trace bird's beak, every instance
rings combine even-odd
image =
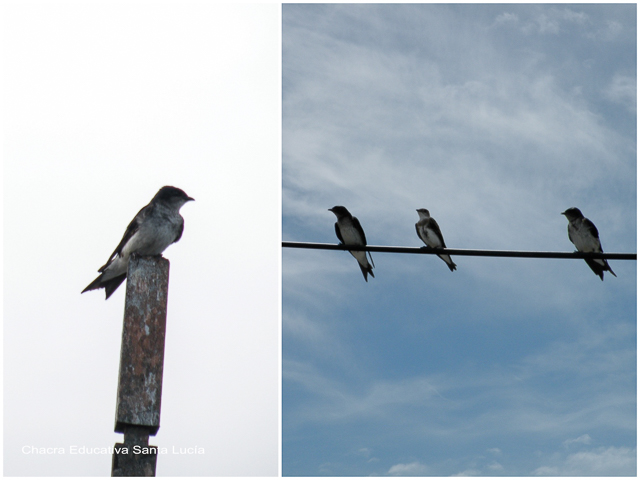
[[[195,201],[195,199],[191,197],[188,197],[187,201]]]

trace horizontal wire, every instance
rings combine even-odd
[[[559,252],[514,251],[496,250],[454,249],[450,248],[440,249],[425,247],[403,247],[389,246],[328,244],[304,242],[290,242],[282,241],[282,247],[289,248],[317,249],[332,250],[347,250],[392,253],[431,254],[445,254],[463,256],[504,257],[535,258],[583,259],[604,259],[627,260],[637,260],[637,254],[633,253]]]

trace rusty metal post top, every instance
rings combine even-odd
[[[143,264],[153,265],[168,264],[171,262],[167,259],[161,255],[140,255],[136,253],[132,253],[129,258],[128,269],[130,270],[134,269],[139,268],[138,265]]]
[[[151,435],[155,435],[159,429],[166,322],[169,272],[169,261],[161,256],[132,256],[129,261],[128,269],[117,401],[115,431],[123,433],[126,426],[139,426],[148,428]]]
[[[141,256],[136,254],[132,254],[129,259],[127,277],[127,293],[129,292],[129,283],[139,291],[143,288],[151,287],[164,276],[168,276],[169,268],[170,264],[169,260],[160,255],[156,256]]]

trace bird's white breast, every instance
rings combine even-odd
[[[419,230],[421,239],[429,246],[433,248],[439,248],[443,246],[439,238],[433,230],[429,229],[426,225],[426,221],[420,225],[419,221]]]
[[[339,221],[338,223],[344,244],[349,245],[349,244],[362,245],[365,243],[360,233],[350,222],[347,224],[341,224]],[[349,251],[355,259],[356,258],[361,265],[366,266],[369,264],[366,258],[366,251]]]
[[[105,270],[105,280],[126,273],[128,266],[128,261],[131,254],[136,253],[140,255],[159,255],[173,242],[179,230],[182,219],[179,215],[173,215],[168,217],[161,217],[157,219],[147,219],[123,247],[121,252]]]
[[[587,228],[582,227],[581,225],[577,227],[572,224],[569,226],[570,238],[577,250],[581,252],[597,252],[601,249],[599,240],[590,233]]]
[[[436,248],[442,247],[441,241],[438,237],[432,230],[428,228],[424,228],[424,232],[426,239],[426,243],[430,246]]]
[[[339,222],[339,226],[342,237],[345,244],[364,244],[363,240],[359,232],[350,224],[340,224]]]

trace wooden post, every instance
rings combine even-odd
[[[160,424],[160,415],[168,291],[169,261],[160,256],[141,257],[133,254],[129,260],[127,276],[125,308],[120,362],[115,425],[115,432],[124,433],[124,443],[116,443],[112,464],[112,476],[155,476],[157,453],[157,447],[149,446],[149,436],[157,434]]]

